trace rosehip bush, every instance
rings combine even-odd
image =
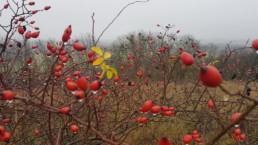
[[[235,144],[239,143],[256,144],[257,129],[256,131],[257,112],[255,108],[258,102],[256,85],[257,75],[256,60],[254,56],[257,49],[257,39],[243,47],[232,49],[229,44],[224,51],[220,53],[209,49],[191,36],[180,36],[180,30],[173,30],[174,26],[157,24],[162,32],[156,33],[145,33],[131,34],[121,37],[118,42],[108,49],[103,49],[92,32],[90,39],[74,40],[73,25],[67,24],[58,40],[44,41],[42,45],[34,40],[40,40],[40,29],[35,21],[29,19],[41,12],[48,11],[52,6],[46,6],[41,9],[33,9],[37,2],[31,1],[7,1],[0,10],[4,14],[12,9],[16,9],[14,16],[10,16],[10,23],[6,26],[4,22],[0,22],[0,28],[6,32],[1,42],[0,55],[0,63],[1,67],[0,74],[0,141],[12,144],[109,144],[115,145],[122,144],[157,144],[161,145],[182,144],[196,144],[201,143],[209,145],[216,143],[220,144],[227,143]],[[245,57],[248,61],[254,65],[245,63]]]

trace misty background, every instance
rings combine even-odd
[[[172,31],[180,30],[180,35],[191,35],[203,42],[225,43],[232,40],[235,43],[245,43],[247,39],[253,39],[258,38],[258,8],[257,10],[258,0],[151,0],[146,3],[137,3],[127,8],[107,31],[102,37],[101,42],[109,42],[113,41],[119,36],[132,32],[140,31],[153,32],[158,32],[163,31],[155,25],[159,24],[164,26],[168,24],[175,25],[174,29]],[[60,40],[63,32],[66,27],[71,24],[73,29],[72,38],[77,37],[84,36],[91,33],[92,25],[91,17],[93,12],[95,13],[95,34],[97,38],[101,32],[125,5],[134,1],[132,0],[49,0],[37,0],[31,10],[37,9],[41,9],[48,5],[52,7],[49,11],[39,13],[28,20],[36,20],[35,26],[39,27],[41,32],[40,39],[55,39]],[[9,23],[10,17],[11,11],[3,11],[0,19],[0,23]],[[6,2],[5,0],[1,0],[0,5],[3,6]],[[5,35],[1,29],[0,34]]]

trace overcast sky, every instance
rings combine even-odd
[[[155,24],[167,25],[166,24],[176,25],[173,31],[180,29],[181,31],[180,35],[189,34],[200,40],[223,40],[227,41],[232,40],[244,40],[258,38],[258,0],[151,0],[147,3],[138,3],[127,8],[104,35],[102,40],[114,40],[119,36],[126,34],[133,31],[144,30],[146,31],[157,32],[161,31]],[[65,28],[70,24],[73,26],[73,37],[78,36],[82,34],[86,34],[91,32],[92,25],[91,16],[93,12],[95,12],[96,30],[97,37],[100,33],[124,6],[134,0],[35,0],[36,4],[35,8],[41,8],[49,4],[52,8],[48,12],[40,13],[30,20],[36,20],[36,26],[40,27],[41,31],[41,35],[40,38],[45,39],[51,38],[60,39]],[[0,19],[0,24],[3,21],[9,21],[3,16],[7,13],[3,11],[3,15]],[[4,0],[0,0],[1,5],[5,4]]]

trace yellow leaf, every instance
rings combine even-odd
[[[105,60],[101,57],[97,59],[93,62],[93,66],[97,66],[101,64],[101,63]]]
[[[214,65],[220,61],[216,60],[212,62],[207,65]]]
[[[213,62],[214,64],[219,62],[220,61],[216,60]]]
[[[104,53],[104,59],[107,59],[111,57],[111,53],[107,51],[107,52]]]
[[[117,70],[115,68],[111,67],[109,67],[109,71],[111,71],[116,77],[118,75]]]
[[[102,49],[98,47],[92,47],[91,50],[92,50],[98,54],[100,56],[104,55],[103,54]]]
[[[113,72],[108,70],[107,73],[107,78],[110,79],[113,77]]]
[[[101,68],[104,72],[105,71],[107,70],[107,66],[104,62],[101,66]]]

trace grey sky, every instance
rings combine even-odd
[[[161,30],[155,26],[158,24],[165,25],[170,23],[176,25],[174,31],[180,29],[182,33],[179,35],[190,34],[196,38],[202,40],[215,40],[219,39],[232,40],[242,40],[258,38],[258,0],[151,0],[147,3],[138,3],[125,10],[117,20],[103,36],[103,40],[113,40],[117,37],[133,31],[142,30],[156,32]],[[92,24],[91,19],[92,12],[95,12],[95,17],[96,23],[95,27],[97,36],[115,16],[122,7],[134,0],[35,0],[37,8],[41,8],[46,5],[50,5],[52,7],[50,11],[38,14],[35,18],[37,27],[38,25],[41,29],[41,34],[40,38],[44,39],[53,38],[60,39],[65,28],[70,24],[73,26],[73,36],[90,33]],[[6,21],[5,18],[0,18],[0,23],[2,20]],[[4,0],[1,0],[0,4],[3,5]]]

